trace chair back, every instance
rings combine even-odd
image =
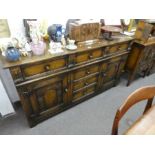
[[[155,86],[146,86],[141,88],[134,91],[131,95],[130,94],[126,100],[117,111],[115,117],[113,125],[112,132],[113,135],[117,135],[118,133],[118,128],[119,122],[120,120],[129,109],[134,105],[139,102],[143,100],[148,100],[147,104],[145,108],[144,113],[152,106],[152,102],[155,95]]]

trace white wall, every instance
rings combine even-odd
[[[4,87],[5,88],[10,99],[12,103],[18,101],[19,99],[16,89],[13,82],[12,78],[8,69],[3,70],[2,68],[2,64],[0,62],[0,78],[3,83]],[[15,37],[21,35],[25,35],[24,27],[23,24],[23,20],[21,19],[13,19],[9,18],[8,21],[9,26],[11,34],[11,37]],[[4,95],[6,98],[7,102],[2,102],[1,105],[1,107],[3,103],[5,107],[11,107],[11,103],[8,102],[7,97],[8,96]],[[1,37],[0,42],[4,43],[3,42],[10,40],[10,38],[6,38],[2,39]],[[2,88],[2,85],[1,86]],[[9,114],[9,111],[8,112]]]
[[[11,104],[5,89],[4,88],[2,83],[0,79],[0,92],[1,96],[0,103],[0,113],[2,117],[7,116],[7,115],[15,113],[14,109],[13,108],[12,104]]]
[[[15,36],[25,35],[25,32],[23,23],[23,19],[18,18],[16,19],[8,18],[8,22],[11,34],[11,37],[17,37]]]

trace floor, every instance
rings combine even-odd
[[[33,128],[29,128],[24,114],[21,108],[17,109],[16,115],[0,120],[0,134],[30,135],[58,135],[107,135],[111,134],[111,130],[113,122],[114,117],[117,109],[123,102],[131,92],[138,88],[142,86],[149,85],[155,85],[155,74],[153,74],[148,77],[144,78],[140,78],[136,80],[128,87],[126,87],[126,79],[122,79],[119,85],[110,89],[109,90],[78,105],[47,120],[39,124]],[[143,112],[145,103],[142,103],[137,105],[133,108],[125,115],[120,123],[119,134],[123,133],[137,118]]]

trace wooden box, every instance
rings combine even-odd
[[[76,42],[80,42],[90,40],[94,40],[99,38],[100,32],[100,27],[101,27],[100,23],[96,22],[85,23],[78,21],[74,23],[70,23],[69,28],[69,38],[75,40]]]

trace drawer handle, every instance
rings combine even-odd
[[[87,70],[87,74],[90,74],[89,70],[88,72]]]
[[[66,87],[64,91],[65,91],[66,94],[68,91],[68,89]]]
[[[125,72],[124,68],[122,71],[121,69],[121,73],[124,73]]]
[[[89,85],[87,84],[89,83],[85,82],[85,86]]]
[[[48,65],[46,65],[45,68],[46,71],[49,71],[50,70],[50,66]]]
[[[26,91],[28,92],[23,92],[21,93],[25,96],[29,96],[33,93],[30,91]]]
[[[120,47],[118,47],[118,50],[122,50],[122,48]]]
[[[105,77],[108,75],[105,73],[102,75]]]
[[[91,55],[89,55],[89,59],[92,59],[94,57]]]
[[[127,47],[129,48],[126,50],[131,51],[131,47]]]

